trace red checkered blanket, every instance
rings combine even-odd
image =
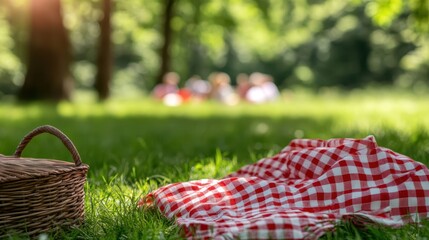
[[[278,154],[244,167],[220,180],[201,180],[171,184],[157,189],[144,198],[141,203],[146,204],[154,204],[168,219],[175,219],[176,223],[184,228],[186,238],[211,239],[289,239],[316,238],[333,229],[335,223],[348,218],[356,223],[364,224],[370,222],[393,226],[397,226],[429,215],[429,171],[426,166],[389,149],[377,146],[374,137],[370,136],[364,139],[342,139],[320,140],[300,139],[294,140]]]

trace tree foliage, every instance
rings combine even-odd
[[[316,0],[291,1],[273,0],[221,0],[176,0],[171,21],[170,63],[169,70],[177,71],[183,80],[195,74],[204,78],[214,71],[225,71],[233,78],[241,72],[250,73],[256,71],[272,74],[279,87],[303,86],[318,89],[328,86],[352,88],[373,84],[390,84],[421,89],[429,80],[429,3],[425,0],[347,0],[343,1],[329,0],[324,1]],[[112,16],[112,39],[115,49],[112,86],[114,91],[129,91],[136,88],[149,90],[157,80],[162,60],[159,52],[164,41],[163,26],[165,4],[169,1],[128,0],[115,2],[115,10]],[[96,71],[96,52],[100,31],[98,25],[101,13],[99,6],[101,0],[62,0],[64,8],[64,21],[70,33],[73,50],[72,74],[80,88],[92,88]],[[22,44],[26,38],[25,20],[27,13],[23,10],[28,0],[0,0],[5,3],[0,5],[0,86],[0,92],[11,92],[21,84],[22,73],[25,69]]]

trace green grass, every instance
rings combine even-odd
[[[371,134],[375,136],[379,144],[409,156],[428,165],[429,161],[429,97],[421,95],[416,96],[411,93],[363,91],[344,94],[338,93],[313,96],[304,93],[286,94],[280,102],[264,105],[242,104],[230,107],[214,103],[196,103],[175,107],[167,107],[148,99],[115,99],[102,104],[90,101],[79,101],[72,103],[61,103],[56,105],[34,104],[21,105],[10,102],[0,103],[0,154],[11,155],[19,141],[27,132],[40,125],[49,124],[58,127],[71,138],[79,151],[83,161],[90,166],[86,188],[86,222],[81,228],[44,236],[49,238],[80,239],[174,239],[180,238],[180,230],[170,221],[162,217],[157,211],[137,209],[136,203],[143,195],[163,185],[174,182],[205,178],[219,178],[245,165],[278,152],[293,138],[318,138],[325,139],[339,137],[361,138]],[[429,227],[419,228],[411,225],[401,229],[372,228],[363,232],[342,222],[335,233],[327,234],[325,239],[400,239],[404,237],[415,239],[429,236]],[[49,135],[41,135],[33,140],[22,155],[71,161],[71,157],[61,144]]]

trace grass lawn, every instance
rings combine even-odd
[[[74,142],[84,162],[90,166],[86,188],[86,224],[79,228],[65,233],[41,237],[69,239],[180,239],[180,230],[156,211],[142,211],[135,206],[138,199],[152,190],[169,183],[204,178],[219,178],[246,164],[252,163],[265,156],[269,156],[277,152],[295,138],[318,138],[325,139],[341,137],[361,138],[374,134],[379,145],[389,148],[429,165],[429,96],[391,91],[364,91],[344,94],[337,93],[314,96],[303,93],[288,94],[279,102],[263,105],[242,104],[235,106],[225,106],[215,103],[195,103],[174,107],[168,107],[148,99],[114,99],[102,104],[83,101],[55,105],[37,104],[19,105],[9,102],[0,103],[0,154],[12,155],[20,139],[28,132],[39,125],[50,124],[62,130]],[[408,226],[401,229],[373,228],[366,231],[358,230],[346,223],[338,225],[338,231],[323,237],[327,239],[359,239],[363,238],[384,239],[388,238],[399,239],[405,238],[418,239],[424,236],[429,237],[429,227]],[[36,137],[25,150],[23,156],[70,160],[70,156],[61,143],[48,134]],[[21,237],[14,235],[11,239]]]

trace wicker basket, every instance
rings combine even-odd
[[[6,156],[0,155],[0,238],[6,234],[10,230],[26,233],[30,235],[35,235],[43,232],[47,232],[58,228],[76,226],[82,223],[84,219],[84,186],[88,169],[88,165],[82,163],[79,154],[70,139],[59,130],[51,126],[45,126],[38,127],[26,135],[19,144],[13,156]],[[59,138],[71,153],[74,163],[56,160],[45,159],[25,158],[21,157],[21,153],[32,138],[42,133],[49,133]]]

